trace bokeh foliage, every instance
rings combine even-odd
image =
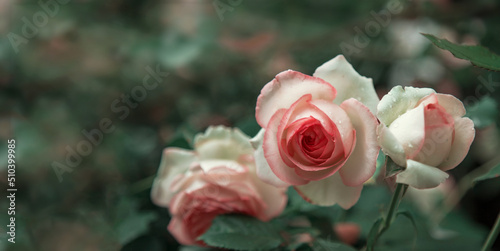
[[[8,36],[12,32],[22,37],[25,17],[29,21],[43,9],[37,1],[8,0],[0,3],[0,137],[4,142],[9,138],[16,138],[16,185],[19,189],[16,202],[17,244],[4,243],[6,214],[0,213],[0,250],[75,250],[88,248],[99,250],[175,250],[178,245],[166,229],[169,219],[168,211],[152,204],[149,197],[150,177],[156,173],[163,147],[171,146],[189,148],[193,135],[211,125],[220,124],[239,127],[252,137],[259,129],[254,118],[255,100],[262,86],[282,70],[293,69],[312,75],[315,68],[340,53],[347,54],[340,44],[354,44],[359,35],[356,27],[363,31],[369,22],[377,21],[374,14],[387,10],[388,1],[284,1],[242,1],[220,17],[212,1],[192,0],[99,1],[75,0],[59,5],[59,10],[27,42],[14,47]],[[476,139],[468,158],[451,173],[457,183],[470,172],[487,163],[498,164],[500,74],[475,67],[432,45],[419,32],[430,33],[457,43],[480,44],[500,54],[500,2],[492,0],[420,1],[399,1],[403,10],[391,15],[387,25],[381,27],[365,46],[346,56],[360,74],[372,78],[379,94],[383,94],[396,84],[435,88],[439,92],[452,94],[465,101],[470,116],[478,127]],[[500,184],[496,178],[475,184],[458,205],[460,212],[452,211],[442,222],[441,227],[456,231],[470,242],[452,242],[459,247],[478,247],[500,208]],[[348,212],[302,205],[292,215],[307,215],[315,225],[326,217],[328,225],[316,227],[326,229],[338,220],[357,222],[362,228],[361,246],[371,225],[389,200],[387,188],[371,187],[364,191],[359,204]],[[103,133],[103,140],[70,172],[64,173],[60,182],[53,168],[54,161],[64,163],[68,146],[74,149],[85,137],[81,132],[99,128],[103,118],[111,120],[115,130],[110,133]],[[123,118],[111,106],[117,100],[123,105],[122,95],[130,95],[148,74],[146,66],[170,74]],[[450,242],[436,244],[425,229],[417,238],[418,250],[437,250],[450,247]],[[415,234],[403,217],[393,231],[407,235],[403,245],[411,245]],[[421,219],[427,218],[409,200],[406,207]],[[6,165],[0,164],[0,184],[6,188]],[[7,145],[0,144],[0,163],[6,163]],[[381,243],[396,248],[388,238]],[[320,236],[326,243],[334,236]],[[295,201],[291,198],[289,210],[293,210]],[[2,199],[0,208],[6,208],[6,201]],[[430,242],[434,249],[426,248]]]

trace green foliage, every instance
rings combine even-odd
[[[119,203],[117,207],[116,216],[114,225],[115,233],[116,237],[120,244],[125,244],[144,233],[149,229],[149,225],[151,221],[155,219],[156,215],[152,212],[139,212],[137,209],[138,205],[136,201],[126,200],[128,199],[122,199]]]
[[[499,113],[497,106],[497,102],[492,98],[488,96],[484,97],[478,102],[472,106],[467,108],[467,112],[466,116],[472,119],[476,128],[483,128],[488,126],[496,122],[497,116]]]
[[[500,177],[500,163],[498,163],[498,164],[494,166],[485,174],[480,176],[475,179],[474,178],[474,182],[477,182],[489,179],[497,178]]]
[[[252,217],[237,215],[222,215],[215,218],[211,226],[199,239],[212,246],[240,250],[268,250],[279,246],[283,241],[278,231],[274,228],[273,224],[262,222]]]
[[[262,86],[282,70],[291,69],[312,75],[315,68],[343,51],[340,44],[345,43],[356,47],[354,52],[345,55],[360,74],[372,79],[380,94],[395,84],[409,84],[415,81],[424,86],[433,86],[438,92],[459,93],[465,98],[476,94],[478,69],[471,67],[460,68],[448,63],[443,57],[417,48],[418,42],[411,37],[418,32],[400,28],[401,24],[409,23],[411,27],[420,27],[421,19],[429,22],[428,32],[445,27],[458,41],[473,38],[495,51],[500,40],[498,12],[500,5],[491,1],[462,1],[442,6],[429,1],[424,6],[406,0],[400,13],[390,15],[387,25],[380,25],[374,14],[387,13],[388,0],[359,2],[351,1],[244,1],[226,14],[223,22],[219,19],[211,1],[123,1],[70,1],[59,8],[27,43],[20,44],[17,53],[6,35],[0,42],[0,136],[17,140],[16,157],[19,162],[15,180],[18,187],[16,232],[19,242],[14,245],[0,241],[0,250],[76,250],[80,249],[99,250],[210,250],[209,248],[181,247],[167,230],[170,216],[167,209],[154,205],[150,200],[149,188],[152,176],[156,174],[164,146],[191,148],[194,134],[203,131],[207,126],[221,124],[238,127],[252,137],[260,128],[255,120],[255,105]],[[305,233],[317,239],[311,243],[290,243],[283,239],[275,249],[315,250],[320,242],[339,246],[339,240],[332,227],[341,221],[360,225],[361,235],[354,247],[360,249],[366,245],[370,228],[390,200],[390,192],[384,185],[367,186],[363,189],[360,200],[352,209],[344,210],[338,206],[322,207],[307,203],[291,188],[288,193],[289,203],[284,213],[270,223],[256,223],[271,226],[282,236],[297,237]],[[474,250],[485,236],[484,229],[471,223],[471,218],[488,221],[481,212],[498,201],[489,188],[480,194],[490,196],[490,201],[477,203],[477,195],[466,197],[460,206],[469,210],[462,214],[451,213],[438,231],[413,205],[405,205],[415,218],[419,232],[416,250],[457,249]],[[87,139],[81,132],[98,128],[103,118],[111,119],[116,130],[104,134],[100,144],[92,146],[92,151],[59,182],[51,165],[54,161],[65,164],[68,146],[75,150],[79,142]],[[25,21],[46,12],[37,1],[6,1],[0,7],[0,25],[1,34],[13,33],[24,37]],[[135,107],[128,107],[128,114],[114,112],[111,104],[132,93],[148,74],[146,66],[170,74]],[[479,129],[492,124],[499,114],[492,100],[499,101],[500,91],[493,91],[500,73],[489,72],[494,83],[478,92],[490,95],[466,110]],[[414,235],[409,229],[410,221],[400,216],[376,248],[382,250],[412,250]],[[485,49],[455,45],[445,41],[441,42],[485,64],[498,66],[494,55]],[[429,58],[447,70],[433,82],[421,78],[435,71],[414,63],[423,58]],[[457,179],[483,161],[472,153],[454,174]],[[382,170],[385,157],[381,153],[377,161],[377,176]],[[417,66],[407,71],[399,70],[403,61]],[[5,163],[6,149],[4,144],[0,148],[0,162]],[[369,24],[378,31],[370,36],[365,29]],[[303,220],[311,224],[297,227],[294,222]],[[231,234],[237,235],[241,230],[234,225]],[[496,167],[486,177],[499,175]],[[0,173],[6,174],[5,165],[0,165]],[[436,238],[450,231],[455,235]],[[5,212],[0,218],[7,223]],[[242,222],[254,222],[245,217]],[[0,207],[7,208],[3,200]]]
[[[492,52],[486,48],[481,46],[458,45],[450,42],[445,39],[440,39],[432,35],[428,34],[422,34],[435,45],[442,49],[450,51],[455,57],[463,59],[468,60],[473,64],[480,67],[491,70],[500,71],[500,56]]]
[[[313,242],[313,245],[312,250],[317,251],[329,251],[333,250],[338,251],[355,251],[356,249],[347,245],[341,243],[328,241],[329,240],[320,239],[318,239]]]

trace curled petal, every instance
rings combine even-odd
[[[475,132],[474,125],[473,121],[468,118],[457,118],[454,123],[455,127],[455,132],[453,141],[448,157],[437,167],[442,170],[445,171],[452,169],[462,162],[466,156],[473,141],[475,136]]]
[[[186,173],[196,158],[195,154],[193,152],[178,148],[166,148],[163,153],[158,173],[155,179],[152,187],[151,196],[152,201],[157,205],[167,207],[169,204],[173,196],[177,191],[173,191],[172,185],[176,178],[179,178],[181,174]]]
[[[254,155],[255,156],[256,172],[258,177],[265,182],[274,186],[279,187],[288,187],[289,185],[277,177],[271,169],[266,159],[265,158],[262,146],[264,138],[265,130],[261,129],[257,135],[251,140],[252,145],[256,148]]]
[[[275,187],[274,185],[265,183],[260,180],[259,177],[253,177],[256,179],[254,183],[259,192],[260,195],[264,203],[262,204],[267,207],[263,210],[263,214],[261,219],[265,221],[269,220],[280,215],[287,203],[287,198],[286,191],[288,186],[280,180],[275,176],[283,187]],[[273,172],[269,170],[269,172]]]
[[[357,186],[361,185],[371,177],[372,177],[376,169],[376,161],[380,148],[377,142],[377,136],[376,132],[378,123],[376,118],[369,110],[369,109],[356,99],[348,99],[341,104],[341,106],[346,112],[356,132],[356,143],[353,151],[345,163],[339,171],[344,183],[349,186]]]
[[[324,206],[330,206],[335,204],[339,204],[342,208],[347,209],[353,206],[358,200],[363,186],[362,185],[354,187],[347,186],[343,183],[341,178],[339,174],[335,172],[335,174],[324,179],[316,181],[312,181],[308,184],[295,187],[301,196],[307,201],[313,204]]]
[[[422,98],[436,92],[432,89],[428,88],[421,88],[407,87],[395,86],[381,99],[377,107],[377,116],[381,122],[388,126],[394,121],[401,115],[409,110],[413,109]]]
[[[178,217],[173,217],[170,221],[168,227],[167,227],[169,231],[180,244],[185,245],[196,245],[197,243],[193,237],[187,225],[182,223],[183,222],[182,218]]]
[[[411,159],[431,166],[439,166],[449,154],[453,140],[454,126],[454,121],[452,116],[446,112],[445,108],[436,103],[431,103],[424,106],[425,127],[425,137],[423,145],[418,154]],[[435,93],[428,96],[435,96]]]
[[[194,146],[200,160],[216,159],[237,160],[237,158],[243,154],[253,154],[253,149],[249,142],[250,138],[243,133],[237,128],[229,128],[222,126],[212,126],[207,129],[205,133],[196,134],[194,141]]]
[[[230,160],[217,159],[213,160],[205,160],[199,161],[199,164],[202,170],[206,173],[212,172],[212,171],[221,169],[228,173],[243,173],[248,171],[247,167],[242,165],[236,161]]]
[[[330,120],[334,122],[337,129],[341,137],[341,140],[343,144],[344,150],[348,151],[352,149],[352,145],[355,143],[354,139],[354,135],[353,126],[350,118],[344,109],[337,105],[332,103],[321,100],[315,100],[310,103],[317,107],[325,114],[329,117]],[[346,151],[346,155],[350,154]],[[374,117],[372,114],[371,116],[373,119]]]
[[[390,157],[394,162],[400,166],[405,167],[406,165],[406,157],[405,152],[403,147],[396,138],[386,126],[380,123],[377,130],[378,137],[377,138],[378,142],[381,147],[383,152]]]
[[[302,185],[308,182],[296,174],[293,168],[287,165],[283,161],[279,151],[278,138],[277,139],[278,128],[281,120],[286,112],[285,108],[276,112],[271,119],[269,125],[266,129],[264,135],[263,146],[263,152],[269,166],[275,175],[283,181],[292,185]]]
[[[424,109],[424,105],[420,105],[415,108],[410,110],[399,117],[388,127],[390,131],[404,148],[407,159],[411,159],[418,154],[422,147],[424,142],[425,136],[425,128]]]
[[[463,116],[467,113],[463,104],[460,100],[453,96],[448,94],[438,94],[440,93],[436,94],[438,101],[439,104],[446,109],[447,112],[454,117],[461,117]]]
[[[406,184],[418,189],[423,189],[432,188],[436,187],[447,179],[449,175],[445,172],[435,167],[430,166],[411,160],[407,160],[407,164],[405,170],[397,174],[396,178],[396,182],[399,183]]]
[[[340,104],[344,101],[351,98],[357,99],[359,101],[369,108],[372,113],[375,113],[379,99],[374,88],[372,79],[364,77],[357,73],[350,63],[345,58],[342,54],[325,63],[317,68],[313,76],[321,78],[327,81],[337,89],[337,98],[333,101],[337,104]]]
[[[335,88],[325,81],[319,78],[309,76],[295,71],[289,70],[280,73],[270,82],[264,86],[257,100],[256,111],[256,118],[258,123],[261,127],[266,128],[270,119],[279,109],[288,108],[301,97],[306,94],[310,94],[313,99],[323,99],[331,101],[335,98],[336,94]]]

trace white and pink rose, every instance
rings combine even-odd
[[[373,114],[379,101],[371,79],[360,76],[341,54],[316,69],[315,73],[311,76],[290,70],[280,73],[270,82],[264,86],[257,100],[256,117],[258,124],[263,128],[252,141],[256,150],[255,155],[258,175],[265,181],[276,186],[293,186],[307,200],[314,204],[325,205],[339,204],[342,208],[349,208],[357,202],[364,183],[374,174],[379,150],[376,137],[377,119]]]
[[[165,148],[159,170],[153,185],[151,195],[153,202],[159,206],[168,207],[172,217],[167,229],[183,245],[205,245],[202,241],[197,240],[210,226],[214,218],[218,215],[231,213],[246,214],[257,218],[263,221],[267,221],[279,215],[285,207],[287,199],[284,188],[277,188],[261,181],[257,176],[255,170],[254,151],[249,142],[250,138],[237,129],[231,129],[220,126],[208,128],[204,134],[197,135],[194,142],[194,151],[177,148]]]
[[[396,175],[396,182],[406,184],[419,189],[423,189],[436,187],[444,181],[449,175],[445,172],[454,168],[463,161],[468,152],[475,135],[474,123],[468,118],[464,118],[466,111],[461,101],[450,95],[436,93],[433,89],[395,86],[388,94],[383,97],[378,106],[378,117],[381,123],[378,129],[378,139],[384,153],[390,157],[395,163],[405,169]]]

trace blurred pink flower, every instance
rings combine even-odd
[[[172,216],[168,229],[181,244],[188,245],[205,245],[196,239],[209,228],[213,219],[218,215],[230,213],[246,214],[265,221],[277,216],[281,213],[286,204],[285,188],[277,188],[263,182],[256,176],[253,155],[253,149],[249,142],[249,138],[238,130],[219,126],[208,128],[204,134],[197,135],[194,141],[194,152],[177,148],[169,148],[165,149],[157,176],[153,185],[151,194],[153,202],[160,206],[168,207]]]

